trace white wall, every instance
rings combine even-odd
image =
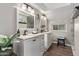
[[[79,56],[79,17],[73,20],[75,20],[75,27],[74,28],[75,32],[74,30],[75,38],[74,36],[75,41],[74,39],[75,46],[74,47],[75,51],[74,49],[74,55],[75,55]]]
[[[74,41],[73,52],[74,56],[79,56],[79,16],[75,19],[74,20]],[[77,6],[79,6],[79,3],[74,3],[74,7]]]
[[[14,32],[15,34],[16,28],[16,16],[15,11],[16,13],[15,8],[11,7],[17,4],[4,3],[1,4],[0,2],[0,34],[9,35],[13,34]]]
[[[55,9],[56,10],[48,11],[47,14],[49,19],[50,25],[49,26],[51,27],[49,27],[52,31],[52,25],[55,24],[66,24],[67,26],[67,27],[66,31],[53,31],[53,40],[56,41],[57,37],[60,35],[65,35],[63,36],[67,37],[66,44],[73,44],[74,39],[73,38],[73,31],[72,33],[73,29],[72,30],[73,26],[73,23],[70,22],[72,22],[72,18],[71,20],[73,13],[73,6],[70,5],[70,6],[63,7]]]

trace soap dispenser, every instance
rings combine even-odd
[[[19,28],[17,32],[18,36],[20,36],[20,33]]]

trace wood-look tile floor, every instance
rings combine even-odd
[[[73,56],[72,50],[70,46],[64,46],[66,47],[59,45],[61,46],[57,46],[57,44],[53,43],[51,47],[49,48],[47,52],[45,52],[45,56]]]

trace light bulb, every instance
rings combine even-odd
[[[44,17],[44,21],[45,20],[48,18]]]
[[[22,4],[22,9],[26,10],[26,5]]]

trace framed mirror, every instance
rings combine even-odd
[[[34,15],[28,13],[28,12],[17,10],[17,29],[24,30],[30,29],[34,29],[35,17]]]

